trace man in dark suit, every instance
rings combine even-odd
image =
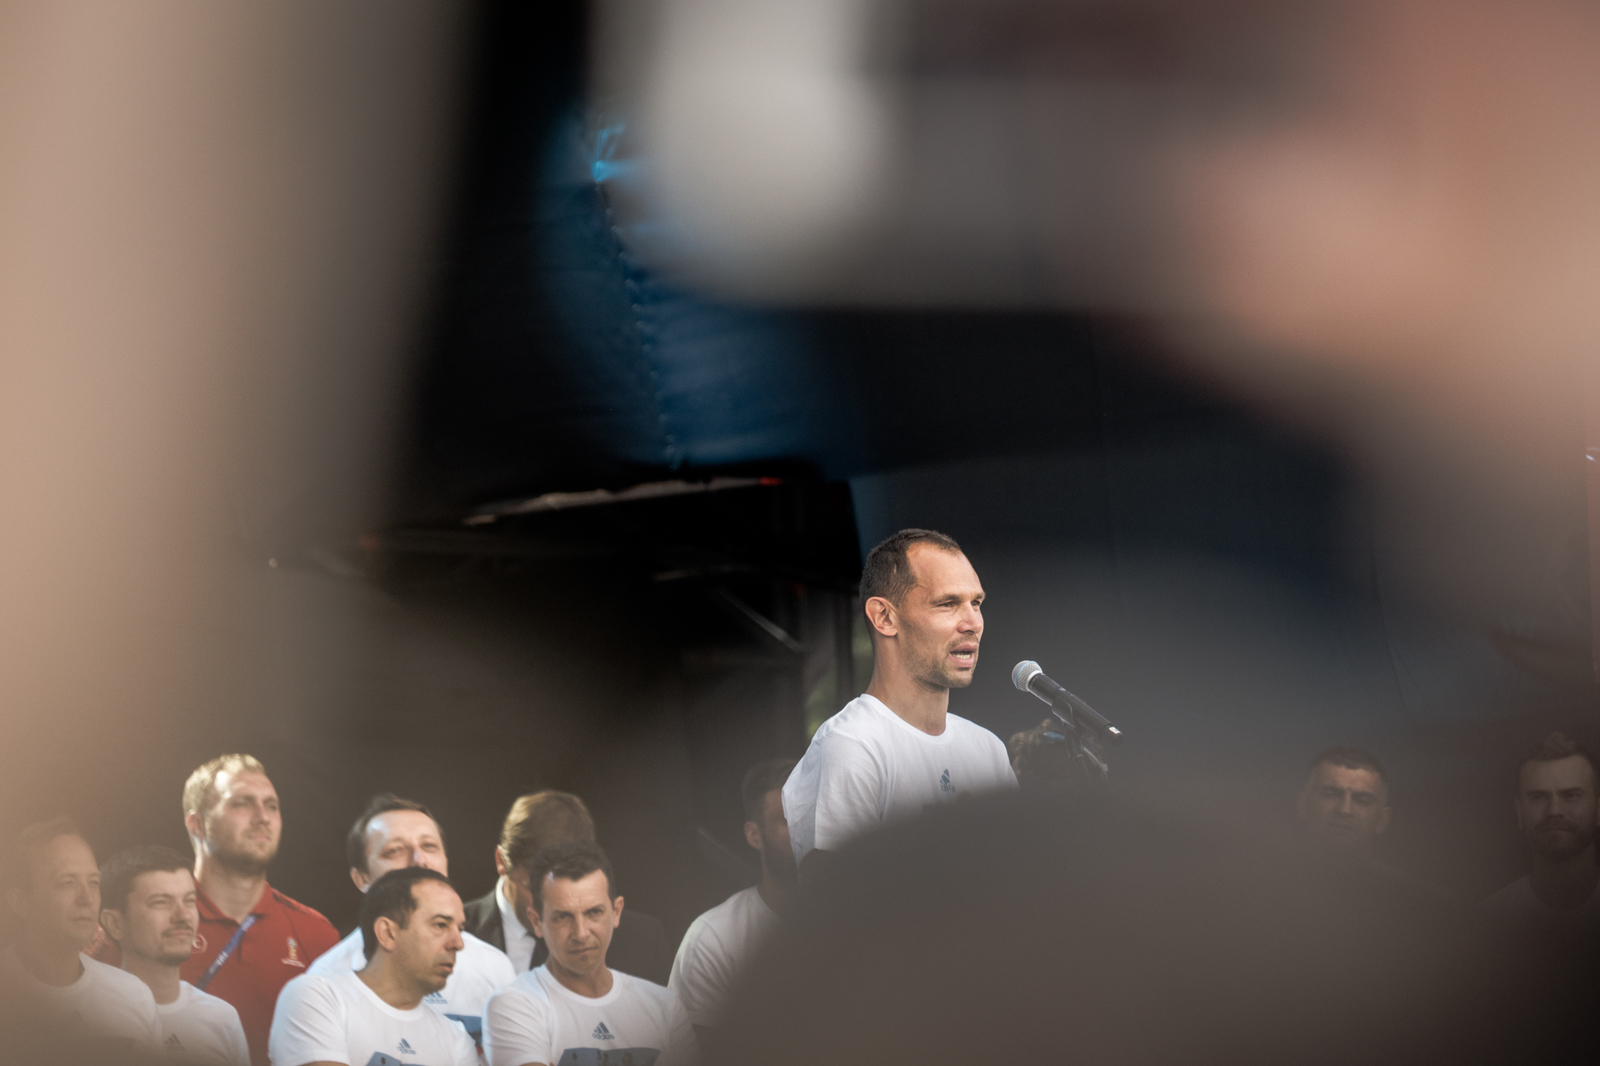
[[[546,846],[580,840],[595,841],[594,821],[580,798],[569,793],[546,790],[518,797],[505,820],[494,858],[499,878],[492,892],[465,905],[466,931],[506,952],[518,974],[543,964],[549,954],[544,943],[533,935],[527,915],[532,903],[527,871],[530,861]],[[669,978],[673,955],[660,920],[630,908],[624,909],[608,950],[607,966],[664,985]]]

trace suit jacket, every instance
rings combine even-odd
[[[610,968],[663,985],[667,984],[674,956],[660,920],[625,906],[608,950],[606,962]],[[501,915],[495,899],[495,888],[487,894],[465,904],[466,930],[503,951],[506,945]],[[546,961],[549,953],[541,939],[536,945],[531,965],[536,968]]]

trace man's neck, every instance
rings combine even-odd
[[[357,975],[376,995],[391,1007],[402,1010],[411,1010],[420,1005],[426,993],[415,986],[414,982],[401,980],[388,963],[388,958],[380,949]]]
[[[140,978],[150,989],[157,1005],[166,1005],[176,1002],[181,992],[179,966],[149,959],[125,950],[122,954],[122,969]]]
[[[949,701],[949,688],[932,687],[911,677],[899,669],[887,669],[875,664],[872,680],[866,691],[885,705],[897,716],[922,732],[935,736],[942,735],[946,727]]]
[[[1571,910],[1582,906],[1594,893],[1596,885],[1600,883],[1600,869],[1596,865],[1595,849],[1592,843],[1580,853],[1567,859],[1553,860],[1535,854],[1530,876],[1530,884],[1536,897],[1547,906],[1560,910]]]
[[[66,987],[75,983],[84,973],[83,963],[78,950],[68,951],[52,945],[42,945],[21,939],[15,946],[14,950],[25,971],[40,982],[53,987]]]
[[[614,984],[614,978],[609,968],[603,964],[590,974],[579,974],[564,967],[552,955],[546,962],[546,969],[561,985],[578,995],[588,998],[600,998],[610,992]]]
[[[518,931],[529,936],[533,935],[518,915],[518,909],[513,887],[509,879],[503,876],[497,882],[496,891],[499,897],[514,917],[517,928],[513,930],[504,930],[509,935]]]
[[[265,872],[250,874],[231,869],[202,853],[197,859],[194,874],[198,886],[218,911],[237,922],[243,922],[260,900],[266,886]]]
[[[783,917],[787,917],[792,913],[795,893],[793,888],[773,875],[764,863],[762,877],[757,887],[761,899],[771,910]]]

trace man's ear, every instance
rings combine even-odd
[[[753,821],[745,821],[744,826],[744,835],[747,843],[751,848],[761,851],[763,847],[763,842],[760,824]]]
[[[365,873],[351,866],[349,872],[352,880],[356,887],[364,894],[370,886],[371,881]]]
[[[867,600],[864,606],[864,612],[870,625],[882,636],[897,636],[897,617],[894,605],[884,597],[872,597]]]
[[[524,915],[528,921],[529,928],[535,937],[541,940],[545,939],[545,932],[542,920],[542,915],[531,906],[524,910]]]
[[[184,822],[186,829],[191,841],[204,840],[204,820],[200,812],[190,812],[185,815]]]
[[[391,952],[395,949],[399,927],[391,918],[380,916],[374,921],[374,935],[380,947]]]
[[[624,898],[619,894],[613,901],[613,930],[619,924],[624,905]]]
[[[495,864],[498,876],[503,877],[507,876],[510,866],[508,861],[502,848],[497,845],[494,852]]]
[[[99,922],[107,938],[119,944],[123,938],[124,931],[123,924],[123,916],[120,912],[110,909],[101,910]]]

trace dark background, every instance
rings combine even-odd
[[[368,531],[316,530],[247,550],[273,610],[253,625],[270,662],[260,711],[217,705],[175,716],[160,753],[89,788],[35,796],[38,815],[66,808],[83,820],[100,854],[135,841],[183,844],[178,795],[187,772],[219,751],[248,750],[264,760],[283,800],[286,829],[273,883],[349,929],[357,897],[344,872],[342,836],[370,793],[390,789],[432,805],[447,835],[454,879],[469,898],[490,888],[498,823],[515,795],[545,786],[576,791],[591,805],[630,905],[662,917],[671,936],[754,873],[741,838],[736,784],[754,760],[803,752],[808,727],[860,690],[869,671],[852,592],[864,548],[903,525],[934,526],[964,543],[989,592],[982,667],[952,708],[1005,736],[1038,722],[1044,707],[1009,687],[1010,665],[1031,657],[1123,727],[1130,739],[1114,758],[1116,788],[1217,813],[1288,809],[1311,756],[1332,743],[1370,746],[1391,765],[1397,817],[1385,851],[1395,864],[1473,896],[1519,873],[1507,783],[1520,753],[1552,726],[1593,731],[1582,471],[1575,461],[1567,514],[1576,555],[1551,562],[1553,594],[1536,620],[1467,617],[1435,605],[1380,548],[1383,519],[1354,464],[1322,439],[1263,416],[1180,372],[1157,335],[1141,323],[1088,314],[735,307],[679,290],[634,264],[606,206],[608,182],[628,180],[626,162],[609,155],[611,119],[585,98],[583,5],[480,4],[448,232],[437,256],[427,329],[420,338],[388,519]],[[479,509],[507,500],[717,475],[768,478],[768,485],[466,523]]]

